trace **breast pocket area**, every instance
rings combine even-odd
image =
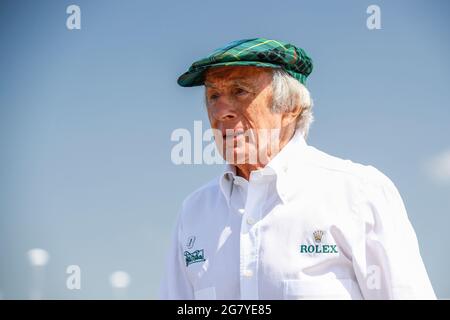
[[[310,279],[306,280],[283,280],[283,291],[284,299],[289,300],[342,300],[361,299],[361,297],[357,283],[351,279]]]

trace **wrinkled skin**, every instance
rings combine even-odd
[[[290,112],[280,113],[272,112],[272,69],[249,66],[226,66],[210,68],[205,74],[205,92],[208,116],[212,128],[215,132],[214,136],[219,151],[226,160],[236,166],[237,174],[248,180],[251,171],[263,168],[290,139],[295,131],[296,120],[301,111],[300,106]],[[260,129],[275,129],[276,137],[269,139],[270,135],[262,134]],[[251,152],[258,154],[257,161],[252,161],[250,156]],[[243,131],[251,134],[238,134]],[[244,161],[235,161],[242,158]],[[273,149],[273,144],[277,145]]]

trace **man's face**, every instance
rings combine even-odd
[[[268,137],[282,127],[284,114],[272,112],[272,71],[268,68],[245,66],[231,66],[229,67],[217,67],[209,69],[206,74],[205,83],[207,110],[211,126],[215,132],[215,140],[219,151],[224,158],[231,163],[244,160],[247,164],[249,160],[249,153],[257,154],[266,153]],[[234,156],[234,161],[230,161],[230,155]],[[265,135],[260,133],[266,131]]]

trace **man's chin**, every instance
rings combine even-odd
[[[244,164],[248,163],[249,158],[247,152],[238,148],[234,148],[232,149],[228,149],[224,151],[223,156],[223,157],[227,163],[235,165],[238,164]]]

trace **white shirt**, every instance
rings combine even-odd
[[[228,166],[222,175],[194,192],[185,199],[179,214],[160,294],[161,299],[436,299],[420,255],[417,238],[408,218],[402,199],[392,181],[375,168],[336,158],[307,145],[301,133],[296,133],[289,143],[262,169],[251,172],[249,181],[235,175],[234,167]]]

